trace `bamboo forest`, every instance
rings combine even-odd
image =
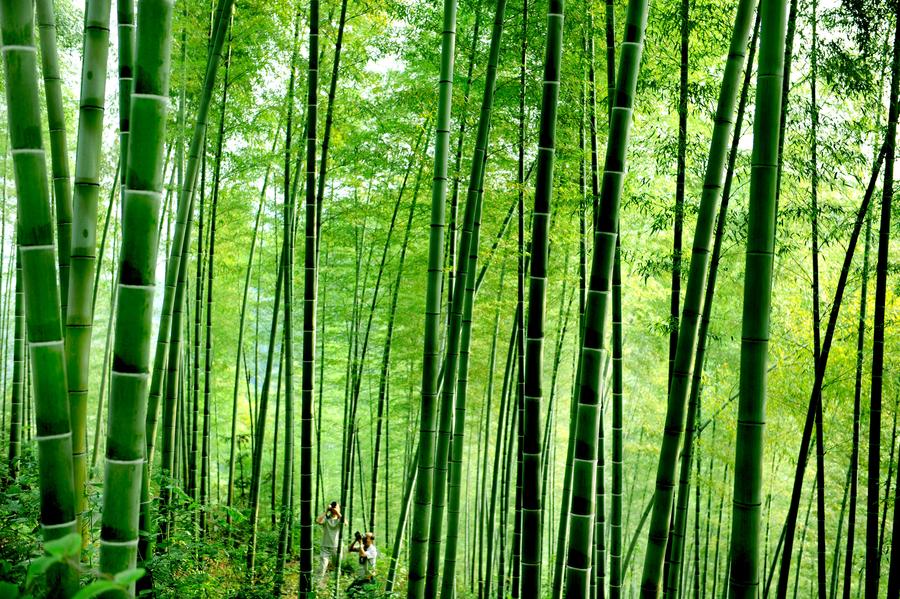
[[[667,599],[900,599],[900,239],[900,219],[892,217],[900,108],[900,0],[0,0],[0,542],[0,598],[152,598]]]

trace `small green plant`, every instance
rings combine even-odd
[[[74,571],[79,575],[88,574],[95,579],[86,586],[80,589],[73,599],[89,599],[108,592],[128,596],[133,585],[144,573],[144,569],[136,568],[124,571],[112,576],[107,576],[84,570],[80,562],[81,550],[81,538],[79,534],[73,533],[44,544],[45,554],[28,561],[24,585],[20,586],[10,582],[0,582],[0,596],[12,599],[25,599],[44,595],[66,571]]]

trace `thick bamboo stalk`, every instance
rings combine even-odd
[[[68,394],[73,437],[73,458],[76,506],[76,515],[82,520],[87,506],[84,487],[87,475],[87,408],[93,316],[93,285],[97,259],[96,254],[97,205],[100,190],[101,145],[102,141],[111,4],[109,0],[92,0],[86,4],[81,82],[72,214],[72,229],[77,233],[71,236],[66,323],[65,329]],[[86,544],[90,525],[82,522],[83,537]]]
[[[411,599],[423,599],[425,592],[425,579],[434,468],[434,442],[440,340],[438,332],[441,308],[441,283],[443,278],[445,205],[448,175],[449,132],[452,97],[452,88],[456,32],[457,0],[445,0],[443,19],[438,111],[437,111],[428,267],[426,298],[421,404],[419,435],[419,454],[411,536],[407,595]]]
[[[786,18],[784,0],[762,0],[760,7],[761,15],[760,50],[754,124],[754,144],[751,172],[749,213],[742,326],[740,390],[735,458],[735,475],[732,518],[730,592],[735,599],[755,598],[759,588],[759,528],[762,480],[763,434],[765,428],[767,363],[775,232],[778,163],[777,159],[780,133],[774,119],[781,112]]]
[[[571,529],[567,552],[566,596],[571,597],[585,597],[589,589],[594,508],[594,491],[596,486],[597,438],[599,422],[600,374],[606,351],[606,317],[614,259],[625,166],[628,135],[643,46],[648,6],[646,0],[630,0],[621,52],[614,103],[610,120],[610,128],[597,223],[594,233],[594,245],[589,288],[587,294],[583,336],[579,354],[578,411],[575,429],[571,433],[575,438],[574,460],[566,466],[573,469],[573,492],[569,517]]]
[[[34,397],[34,406],[37,434],[41,508],[40,519],[44,539],[48,541],[77,532],[72,459],[72,437],[66,393],[66,377],[58,285],[45,152],[42,144],[36,49],[33,38],[34,22],[34,6],[30,0],[4,0],[0,5],[0,29],[7,101],[7,116],[17,195],[17,238],[22,267],[23,300]],[[51,581],[51,588],[60,595],[73,595],[79,582],[66,568],[60,579]]]
[[[312,501],[312,486],[313,482],[312,449],[313,405],[315,389],[315,351],[316,313],[318,278],[318,256],[321,204],[316,195],[316,179],[317,113],[319,33],[319,0],[312,0],[310,4],[310,35],[309,50],[306,166],[305,257],[303,329],[303,351],[301,415],[300,512],[300,566],[299,595],[301,599],[306,599],[312,590]],[[320,188],[324,189],[327,141],[333,108],[333,95],[337,80],[339,55],[346,10],[346,0],[342,3],[341,20],[330,89],[320,177]],[[288,284],[286,295],[285,324],[286,330],[290,327],[289,316],[290,293]],[[291,353],[289,347],[285,359],[290,360]],[[289,366],[287,386],[291,386]]]
[[[523,407],[522,528],[528,531],[531,541],[522,545],[522,597],[535,598],[540,595],[542,558],[541,523],[543,508],[540,501],[541,461],[540,415],[542,398],[544,320],[550,224],[556,139],[556,119],[560,80],[563,35],[564,1],[550,1],[548,8],[547,39],[543,79],[542,105],[539,130],[537,176],[532,217],[532,231],[526,340],[524,403]]]
[[[142,490],[141,530],[143,539],[149,540],[152,534],[152,524],[149,502],[149,470],[154,454],[159,405],[162,395],[164,370],[177,376],[179,356],[180,334],[176,325],[174,311],[181,308],[176,298],[179,288],[183,289],[183,283],[179,285],[181,267],[189,242],[190,217],[193,212],[193,202],[200,147],[205,138],[209,108],[217,71],[234,0],[218,0],[210,46],[207,59],[201,96],[198,105],[196,122],[188,154],[188,159],[178,199],[175,230],[166,265],[165,285],[151,378],[146,418],[147,446],[145,453],[146,462],[143,475]],[[163,433],[164,444],[174,430],[172,426]],[[163,414],[174,414],[174,406],[167,404]],[[141,550],[141,558],[146,558],[149,552]],[[167,364],[166,355],[171,363],[173,356],[175,364]]]
[[[455,278],[457,289],[453,294],[445,343],[444,382],[441,396],[439,422],[435,449],[432,506],[430,517],[426,578],[424,591],[427,596],[434,596],[437,592],[445,505],[449,472],[449,457],[453,424],[453,415],[457,398],[457,374],[465,299],[466,293],[459,293],[459,286],[467,283],[469,269],[475,267],[469,260],[475,234],[474,230],[482,199],[482,189],[496,77],[496,64],[499,59],[499,48],[489,59],[474,151],[471,162],[466,202],[456,264]],[[502,34],[502,19],[496,19],[492,33],[492,42]],[[505,10],[505,2],[498,5],[497,13],[502,14]]]
[[[735,122],[735,105],[747,50],[747,42],[755,1],[742,0],[737,7],[729,50],[722,81],[697,224],[692,245],[691,262],[669,392],[665,428],[657,467],[655,496],[641,585],[643,597],[657,597],[662,583],[663,566],[672,515],[676,463],[687,416],[685,410],[691,391],[691,382],[694,368],[702,367],[702,362],[695,365],[695,353],[703,303],[703,288],[710,270],[710,248],[716,216],[720,206],[725,175],[726,148]],[[673,554],[679,561],[673,568],[680,575],[680,550],[686,518],[688,473],[684,472],[684,488],[680,492],[683,508],[675,512],[682,517],[676,523],[676,532],[671,539]],[[690,457],[681,464],[690,464]],[[676,584],[671,588],[677,592]]]
[[[137,65],[130,119],[134,127],[129,139],[132,151],[127,168],[126,185],[122,207],[122,232],[116,325],[111,376],[100,560],[101,571],[111,574],[136,567],[140,497],[145,444],[145,416],[149,378],[151,333],[155,284],[158,220],[161,201],[171,47],[172,2],[165,0],[145,0],[139,7],[135,61]]]

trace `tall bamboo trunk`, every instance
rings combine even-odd
[[[212,389],[212,344],[212,332],[214,265],[218,203],[221,183],[221,167],[225,134],[225,119],[229,85],[229,70],[231,59],[231,29],[229,28],[228,48],[225,59],[214,171],[214,182],[210,221],[210,231],[207,270],[206,299],[206,330],[204,367],[203,416],[199,502],[200,507],[199,524],[199,532],[202,539],[208,532],[207,528],[210,479],[210,408]]]
[[[541,588],[542,543],[541,538],[542,505],[540,501],[541,461],[540,415],[542,398],[544,320],[550,223],[556,138],[556,120],[563,39],[563,17],[564,3],[560,0],[550,2],[548,9],[547,42],[544,69],[536,186],[532,219],[532,231],[526,340],[523,436],[522,528],[528,531],[530,541],[522,545],[522,596],[526,598],[538,598]]]
[[[879,594],[881,556],[877,542],[878,531],[878,501],[880,484],[881,426],[884,361],[886,280],[888,267],[894,166],[898,112],[897,102],[900,83],[900,3],[895,6],[895,28],[886,146],[884,177],[876,271],[872,358],[869,430],[867,515],[866,524],[866,550],[865,599],[875,599]],[[895,576],[894,585],[899,584]]]
[[[409,599],[423,599],[425,591],[425,579],[435,457],[434,442],[440,347],[439,333],[444,242],[445,207],[448,173],[449,131],[452,98],[452,88],[456,31],[457,0],[444,0],[438,113],[437,114],[428,265],[423,353],[422,390],[419,435],[419,454],[410,548],[408,595]]]
[[[502,15],[505,10],[505,1],[498,3],[492,35],[492,52],[489,62],[472,160],[465,208],[456,264],[455,276],[457,288],[452,297],[446,340],[444,368],[444,383],[441,395],[438,432],[436,441],[432,498],[432,507],[430,517],[426,576],[424,592],[428,597],[437,594],[445,503],[450,466],[450,448],[453,432],[453,416],[458,398],[456,381],[459,361],[462,331],[462,322],[467,294],[458,292],[460,285],[468,285],[468,271],[476,267],[469,259],[473,246],[477,253],[475,224],[481,209],[483,177],[486,160],[497,65],[499,58],[499,39],[502,34]],[[474,295],[474,279],[472,283]]]
[[[96,254],[97,204],[100,188],[100,163],[109,40],[110,0],[91,0],[86,7],[78,132],[72,211],[72,228],[78,234],[71,236],[69,274],[67,283],[68,293],[65,336],[66,340],[67,378],[73,439],[73,461],[75,486],[76,514],[81,520],[86,509],[86,498],[84,487],[87,474],[87,400],[90,369],[90,353],[93,318],[92,301]],[[89,526],[82,521],[83,534],[86,544]]]
[[[871,213],[867,210],[866,217],[866,231],[862,270],[862,280],[860,290],[860,306],[857,330],[856,365],[852,433],[852,447],[849,467],[850,473],[850,483],[848,517],[847,539],[844,562],[844,576],[842,590],[842,599],[850,599],[850,595],[853,571],[857,502],[859,462],[859,442],[864,348],[866,335],[866,318],[869,272],[869,257],[871,241]]]
[[[12,483],[17,480],[20,465],[22,438],[24,387],[25,335],[24,292],[22,282],[23,275],[21,261],[18,249],[15,249],[16,257],[15,261],[14,320],[12,385],[10,403],[9,439],[8,458],[8,475],[7,482]]]
[[[470,93],[475,63],[480,36],[483,11],[480,1],[475,7],[475,20],[473,28],[469,53],[466,79],[463,90],[462,104],[454,158],[452,190],[450,193],[450,211],[445,245],[446,245],[445,255],[447,274],[446,291],[446,302],[447,326],[450,327],[452,311],[452,300],[456,285],[457,253],[458,204],[460,181],[462,174],[463,147],[465,142],[469,117],[469,107]]]
[[[682,317],[679,324],[678,343],[669,391],[666,421],[657,469],[653,514],[650,525],[648,548],[645,558],[641,586],[643,597],[656,597],[662,584],[663,566],[672,514],[676,464],[686,420],[689,416],[684,410],[690,396],[696,405],[696,397],[690,392],[694,368],[702,368],[702,362],[694,362],[703,304],[703,288],[710,271],[710,247],[716,215],[720,208],[726,176],[726,149],[735,120],[735,105],[747,50],[747,42],[754,6],[753,0],[742,0],[738,5],[720,92],[697,223],[692,248],[691,262]],[[689,449],[688,456],[682,463],[684,484],[680,490],[682,508],[678,511],[682,519],[675,524],[678,531],[672,538],[672,549],[675,556],[680,553],[686,520],[688,471],[683,464],[690,464]],[[680,576],[680,556],[675,567],[675,576]],[[678,593],[673,579],[672,589]],[[690,441],[685,438],[685,449]]]
[[[166,265],[165,284],[161,312],[150,383],[146,416],[146,440],[145,461],[141,494],[141,558],[147,559],[153,524],[149,506],[150,466],[153,460],[160,400],[163,393],[164,372],[177,379],[181,335],[179,322],[176,327],[175,311],[182,309],[178,295],[184,293],[184,272],[182,266],[186,259],[190,236],[190,219],[193,212],[194,189],[197,175],[199,153],[206,136],[209,107],[234,0],[217,0],[211,40],[207,58],[202,91],[198,104],[196,122],[188,153],[188,158],[178,199],[175,230]],[[166,379],[165,386],[166,399],[163,416],[174,416],[174,392],[178,382]],[[164,430],[163,439],[164,448],[174,429],[170,418],[169,428]],[[120,98],[122,86],[127,85],[120,80]],[[163,459],[163,468],[168,463]],[[120,74],[124,65],[120,63]]]
[[[730,591],[735,599],[755,597],[759,589],[759,527],[762,481],[763,435],[765,427],[765,409],[768,347],[775,232],[778,167],[777,151],[780,132],[773,120],[781,112],[786,18],[784,0],[763,0],[760,6],[761,16],[760,48],[754,128],[753,166],[751,173],[749,214],[742,327],[740,390],[735,458],[735,475],[732,519]]]
[[[609,137],[598,213],[594,230],[594,247],[589,288],[587,296],[583,336],[579,355],[578,416],[574,434],[576,441],[573,464],[567,464],[567,468],[572,468],[574,485],[570,515],[571,531],[567,554],[566,596],[583,597],[588,593],[591,559],[597,450],[597,432],[599,424],[600,374],[606,347],[606,314],[610,291],[616,241],[618,234],[619,211],[626,160],[627,141],[642,53],[648,6],[646,0],[630,0],[613,107],[611,112]]]
[[[66,377],[58,286],[45,153],[42,145],[36,49],[34,45],[34,5],[28,0],[5,0],[0,6],[0,28],[7,100],[9,142],[13,159],[17,197],[17,241],[21,258],[24,311],[34,390],[41,506],[40,520],[44,539],[48,541],[77,532],[72,453],[73,444],[66,393]],[[51,580],[51,589],[60,596],[73,595],[79,582],[72,574],[60,573],[61,579]]]
[[[249,579],[253,581],[255,576],[256,556],[256,547],[261,489],[262,461],[264,447],[268,401],[278,325],[283,289],[286,280],[285,271],[291,268],[292,214],[285,209],[281,249],[276,277],[272,316],[263,382],[257,409],[255,436],[251,477],[249,526],[250,533],[247,545],[246,559]],[[289,82],[285,100],[287,107],[285,134],[285,167],[284,201],[286,205],[290,202],[291,191],[289,182],[290,178],[288,169],[290,162],[295,83],[299,48],[300,13],[299,8],[295,17]],[[311,62],[315,63],[316,52]]]
[[[67,128],[63,102],[62,78],[59,70],[55,13],[52,0],[40,0],[35,2],[41,51],[41,70],[43,77],[48,120],[51,163],[52,193],[56,218],[56,239],[58,251],[58,268],[62,318],[64,323],[68,312],[67,304],[69,295],[68,291],[73,220],[72,189],[67,138]],[[95,55],[84,54],[83,75],[100,65],[88,60],[99,58]],[[103,75],[90,87],[105,86],[105,58],[103,58]],[[102,7],[90,6],[85,9],[85,15],[103,13]],[[93,24],[85,19],[85,43]],[[79,492],[76,488],[76,503],[81,503]],[[100,114],[102,119],[102,105],[103,97],[101,93],[100,98],[101,107]],[[75,507],[79,515],[82,510],[80,505]],[[108,30],[108,5],[106,16]],[[73,446],[77,444],[77,439],[73,439]],[[95,13],[91,8],[100,8]],[[79,146],[82,141],[79,134]],[[80,482],[76,478],[76,487]],[[100,46],[94,45],[95,51]],[[79,118],[79,132],[81,127]]]
[[[319,0],[312,0],[310,6],[310,30],[308,78],[308,108],[307,112],[305,254],[301,415],[300,482],[300,564],[299,595],[301,599],[308,597],[312,588],[312,483],[312,427],[315,373],[315,351],[316,307],[318,280],[318,256],[321,203],[315,196],[316,179],[315,162],[316,158],[319,32]],[[324,189],[328,129],[331,121],[334,91],[337,78],[340,47],[346,10],[346,0],[342,4],[341,19],[335,55],[335,62],[329,94],[329,105],[323,146],[319,188]],[[290,294],[286,294],[285,321],[286,331],[290,326]],[[288,369],[287,387],[291,387],[290,365]],[[288,351],[286,360],[290,361],[291,351],[288,336]]]
[[[140,4],[136,37],[136,73],[130,120],[134,126],[129,138],[131,160],[127,165],[126,186],[122,207],[122,241],[118,282],[117,316],[110,387],[109,415],[102,517],[100,567],[102,572],[112,574],[135,567],[139,534],[140,495],[145,446],[145,418],[150,370],[150,347],[155,285],[158,222],[163,182],[163,158],[168,106],[172,3],[164,1],[147,1]]]

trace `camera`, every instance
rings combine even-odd
[[[361,532],[357,531],[354,533],[356,541],[360,541],[362,538]]]
[[[337,507],[337,501],[332,501],[329,508],[334,509]]]

